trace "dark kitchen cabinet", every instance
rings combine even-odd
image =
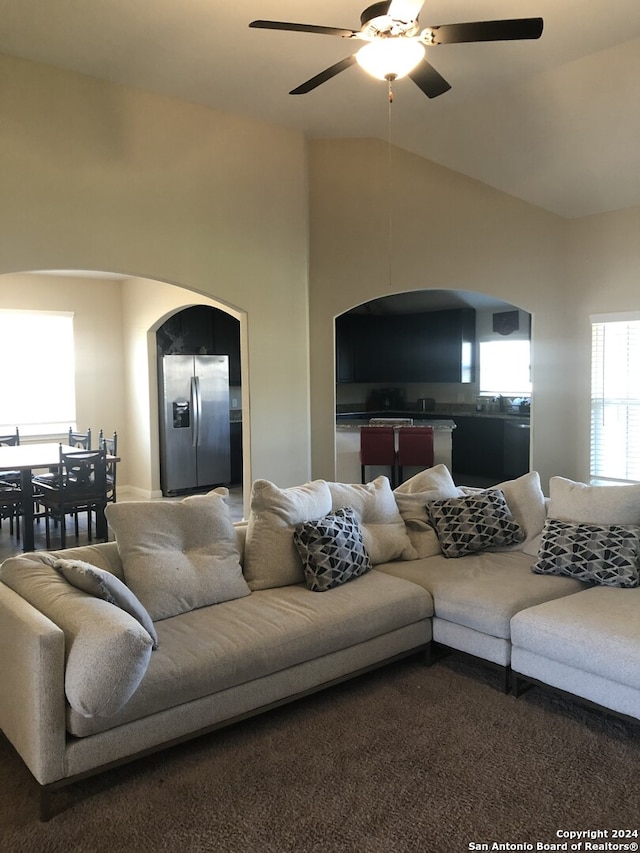
[[[233,316],[213,307],[198,305],[181,310],[168,319],[157,332],[159,354],[194,354],[229,355],[229,385],[241,385],[240,354],[240,322]]]
[[[233,484],[241,484],[243,479],[243,464],[242,441],[242,422],[230,422],[230,482]]]
[[[352,315],[345,314],[336,318],[335,325],[336,378],[336,382],[354,382],[354,324]]]
[[[525,419],[513,418],[515,419],[504,421],[504,462],[503,479],[514,479],[528,472],[530,468],[530,421]]]
[[[240,322],[234,317],[222,311],[211,309],[215,311],[213,317],[213,344],[214,350],[213,354],[229,356],[229,385],[234,386],[241,386],[240,333]]]
[[[512,420],[503,418],[455,416],[456,427],[452,435],[452,469],[463,485],[465,476],[484,478],[489,483],[496,483],[505,480],[515,479],[529,471],[530,434],[529,422],[523,419]]]
[[[369,315],[347,314],[336,319],[336,377],[338,382],[472,382],[474,377],[475,311],[471,309],[454,309],[407,315]]]
[[[502,479],[504,462],[503,420],[496,418],[462,417],[455,416],[456,427],[452,436],[452,469],[458,475],[467,475],[486,478],[496,483]]]

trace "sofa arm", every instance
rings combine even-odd
[[[66,732],[64,680],[65,674],[64,633],[51,621],[5,584],[0,583],[0,705],[0,727],[39,783],[46,784],[64,778]]]

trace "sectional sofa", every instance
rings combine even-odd
[[[259,713],[403,657],[420,653],[429,664],[433,644],[473,655],[504,671],[505,684],[546,683],[640,721],[640,589],[638,585],[640,486],[593,487],[554,477],[546,500],[535,472],[485,491],[458,489],[445,466],[439,465],[418,474],[393,492],[384,476],[364,485],[316,481],[284,490],[263,479],[253,484],[249,521],[232,525],[224,488],[180,501],[113,503],[106,512],[115,541],[56,552],[35,552],[6,560],[0,568],[0,681],[0,727],[40,785],[42,819],[50,817],[50,792],[102,770]]]

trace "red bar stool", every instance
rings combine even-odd
[[[362,483],[366,483],[365,472],[365,466],[389,466],[391,470],[390,476],[391,486],[395,486],[395,466],[396,462],[395,439],[395,431],[393,427],[367,427],[360,428],[360,447],[361,479]]]
[[[398,472],[398,484],[403,482],[402,473],[403,467],[408,466],[427,468],[432,467],[434,463],[434,436],[433,427],[402,427],[397,430],[398,438],[398,450],[397,454]]]

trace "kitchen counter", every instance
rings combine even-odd
[[[447,419],[465,417],[469,417],[485,419],[492,418],[511,420],[515,418],[530,419],[529,411],[524,412],[484,411],[477,411],[473,408],[450,408],[442,406],[431,412],[411,409],[401,410],[368,411],[364,410],[345,411],[337,412],[336,419],[338,423],[351,420],[367,421],[371,418],[386,417],[407,417],[415,420],[426,421],[433,419],[434,424],[443,418]]]
[[[435,419],[421,418],[413,417],[413,424],[385,424],[379,423],[374,426],[393,426],[396,429],[401,427],[431,427],[435,430],[444,431],[442,430],[450,431],[456,428],[455,421],[443,418]],[[348,419],[344,421],[341,420],[336,422],[336,430],[356,430],[365,429],[375,425],[368,423],[368,420]]]

